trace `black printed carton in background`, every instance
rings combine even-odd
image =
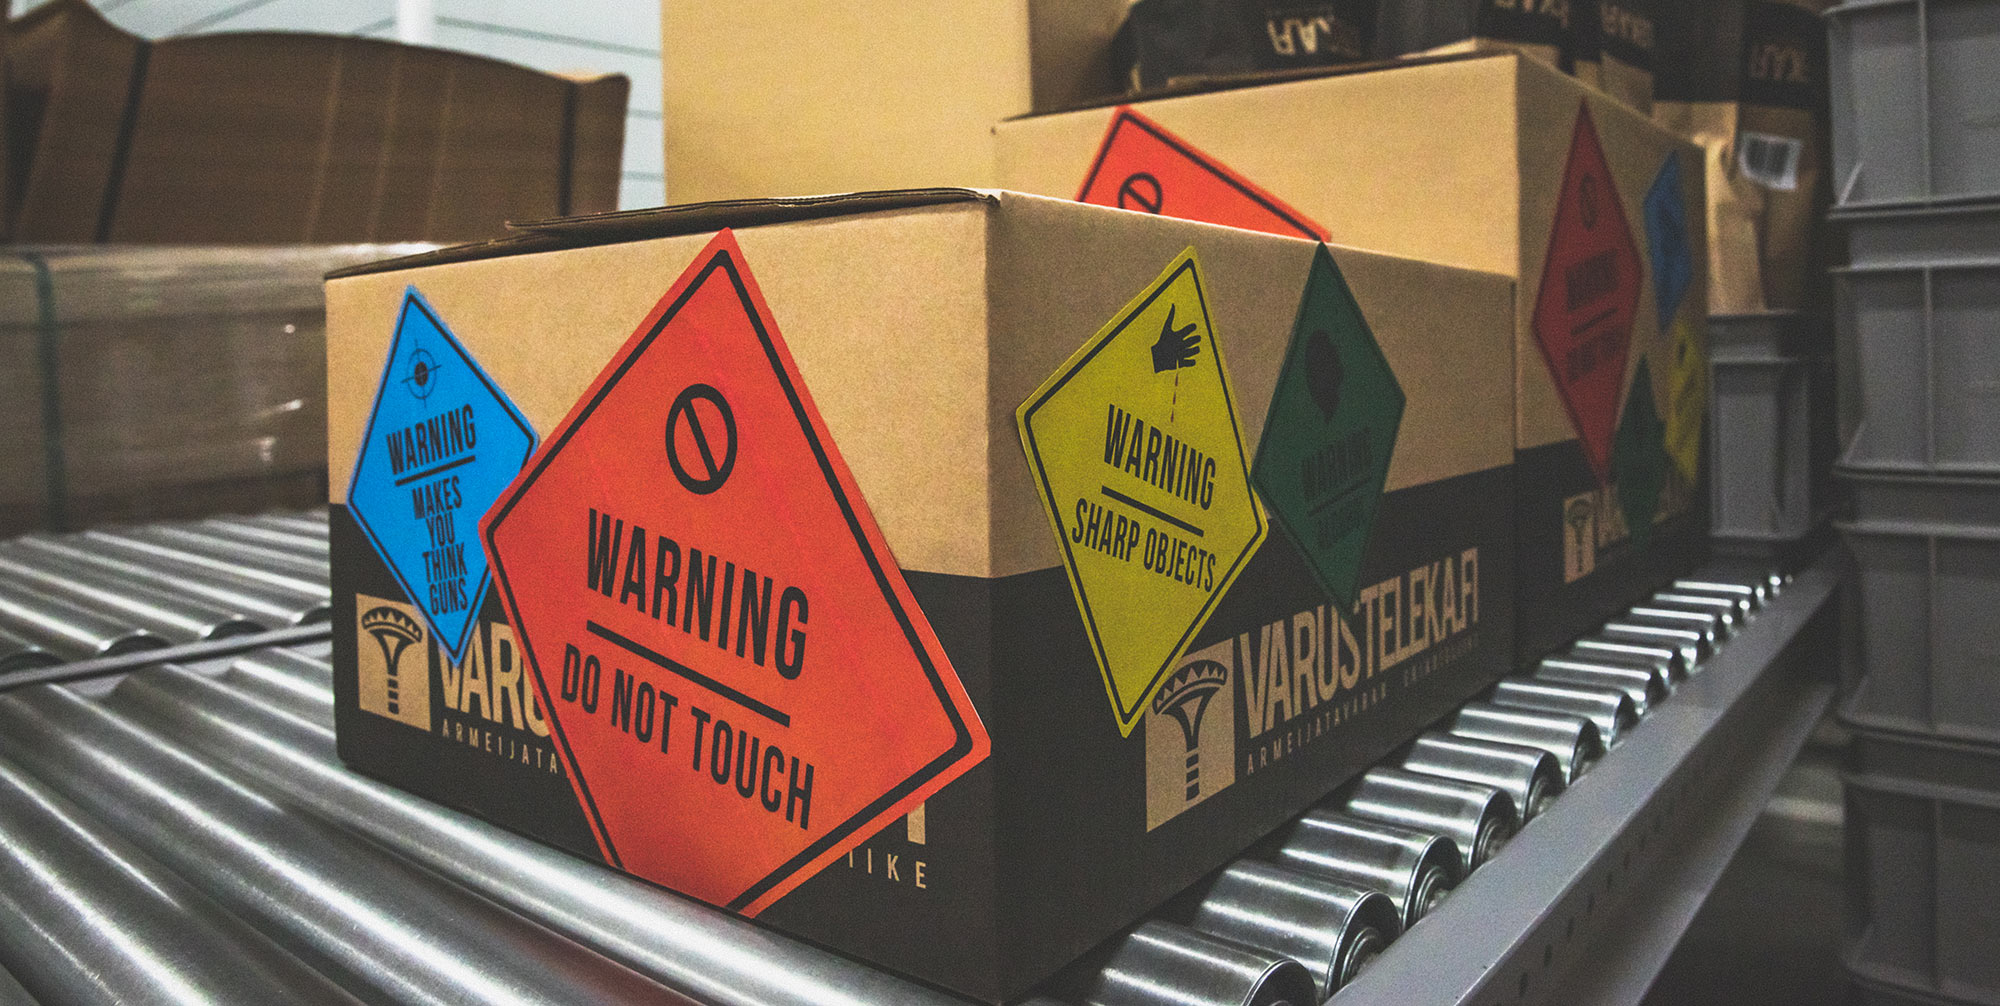
[[[800,428],[793,408],[755,413],[727,386],[742,453],[696,457],[678,440],[682,470],[629,497],[617,527],[601,509],[560,522],[539,569],[505,529],[535,504],[487,515],[504,566],[457,661],[446,655],[351,514],[345,489],[375,397],[419,387],[381,380],[393,328],[414,289],[545,442],[527,471],[568,450],[565,418],[595,407],[598,374],[632,337],[698,306],[761,302],[892,560],[877,579],[901,578],[990,740],[990,755],[757,913],[760,921],[883,967],[996,1004],[1018,995],[1227,860],[1508,669],[1515,620],[1512,282],[1500,276],[1338,247],[1325,260],[1317,243],[1008,193],[937,190],[816,202],[693,207],[554,224],[527,235],[342,274],[328,281],[336,707],[340,756],[353,768],[597,861],[610,857],[565,755],[584,731],[618,730],[631,755],[585,767],[592,786],[669,792],[687,777],[695,708],[712,743],[724,718],[764,743],[773,782],[732,772],[702,786],[771,825],[755,834],[717,833],[684,807],[659,805],[655,833],[617,832],[613,846],[629,867],[675,834],[675,848],[751,846],[783,831],[801,785],[832,786],[872,745],[819,755],[809,784],[793,736],[816,710],[787,701],[780,654],[809,654],[798,683],[817,673],[821,598],[767,661],[684,645],[693,630],[636,614],[665,609],[646,570],[688,491],[753,470],[764,433]],[[1294,428],[1277,476],[1338,481],[1366,466],[1382,492],[1334,501],[1372,504],[1372,524],[1340,583],[1354,605],[1332,603],[1322,567],[1301,548],[1308,524],[1275,520],[1176,660],[1146,690],[1129,733],[1120,727],[1016,413],[1120,317],[1145,324],[1107,343],[1147,380],[1193,389],[1199,367],[1225,364],[1242,458],[1216,457],[1218,473],[1258,458],[1311,275],[1330,304],[1305,328],[1288,415],[1335,417],[1344,403],[1401,400],[1392,443],[1331,440],[1318,450]],[[647,379],[660,416],[599,458],[606,471],[654,460],[693,415],[718,446],[716,402],[667,372]],[[571,596],[596,629],[566,639],[598,663],[601,698],[585,710],[584,659],[523,660],[563,649],[521,599],[539,591]],[[722,253],[760,294],[661,303],[677,275]],[[1165,316],[1144,314],[1148,290],[1184,298],[1190,262],[1201,293]],[[732,542],[679,537],[680,570],[704,553],[740,559]],[[1140,497],[1134,458],[1130,441],[1102,487]],[[813,463],[787,484],[801,493],[831,484],[830,468]],[[1106,454],[1107,421],[1094,415],[1075,445]],[[745,691],[793,720],[789,728],[726,697]],[[746,529],[782,518],[767,507],[742,509]],[[1352,365],[1375,375],[1347,396],[1341,376]],[[683,664],[693,677],[632,655],[644,650]],[[831,539],[801,539],[796,569]],[[870,700],[893,703],[936,701],[907,691]],[[1044,450],[1070,433],[1035,425]]]

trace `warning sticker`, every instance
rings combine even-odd
[[[1688,226],[1679,156],[1669,153],[1645,198],[1643,206],[1660,330],[1667,330],[1690,286],[1693,276],[1693,258],[1688,236]]]
[[[1325,244],[1314,257],[1284,365],[1281,369],[1253,469],[1253,483],[1274,519],[1299,546],[1316,578],[1344,611],[1352,611],[1363,557],[1386,478],[1407,399]]]
[[[1189,248],[1095,335],[1019,408],[1018,418],[1025,451],[1061,544],[1069,579],[1096,655],[1121,734],[1129,736],[1150,698],[1265,536],[1266,524],[1250,488],[1239,423],[1215,337],[1194,250]]]
[[[1697,477],[1710,392],[1708,355],[1704,327],[1696,317],[1681,317],[1671,326],[1669,351],[1672,363],[1668,376],[1668,405],[1665,418],[1664,445],[1668,458],[1685,483],[1692,485]]]
[[[1076,197],[1077,201],[1283,235],[1328,240],[1327,230],[1253,183],[1129,107],[1120,107],[1114,114],[1093,164]]]
[[[518,632],[562,756],[606,859],[631,873],[753,916],[987,757],[988,736],[834,445],[730,231],[711,242],[605,368],[493,511],[483,528],[499,590]]]
[[[1642,547],[1649,541],[1665,481],[1666,458],[1663,447],[1664,427],[1656,412],[1648,361],[1641,359],[1617,433],[1611,468],[1621,511],[1634,542]]]
[[[1586,105],[1580,106],[1544,263],[1532,326],[1557,390],[1569,414],[1587,461],[1601,484],[1609,477],[1609,457],[1641,285],[1641,265],[1623,207]]]
[[[537,443],[532,428],[413,286],[406,290],[372,412],[358,452],[348,492],[349,512],[454,662],[459,661],[490,582],[487,558],[476,542],[476,522],[518,473]]]

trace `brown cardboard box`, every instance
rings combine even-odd
[[[884,7],[743,0],[734,3],[662,3],[666,185],[669,202],[685,203],[931,185],[991,185],[990,126],[1001,118],[1072,105],[1123,90],[1111,64],[1110,43],[1124,17],[1127,0],[1003,0],[997,3],[927,0]]]
[[[1505,671],[1512,625],[1512,387],[1486,378],[1511,360],[1512,284],[1502,277],[1311,242],[1009,193],[957,189],[697,206],[562,221],[509,240],[339,273],[328,281],[330,446],[338,748],[347,765],[594,859],[755,914],[767,924],[986,1002],[1021,993],[1213,869]],[[692,710],[797,756],[824,708],[861,716],[879,705],[932,711],[949,688],[877,690],[865,709],[839,705],[857,664],[808,665],[789,685],[745,655],[693,644],[694,608],[584,589],[586,537],[598,548],[630,527],[812,593],[812,631],[841,631],[811,579],[835,568],[847,539],[820,531],[809,499],[845,471],[990,742],[990,758],[879,821],[738,892],[724,877],[790,832],[791,798],[770,788],[739,830],[737,793],[759,791],[687,781]],[[469,444],[429,455],[463,500],[443,538],[464,542],[482,510],[483,555],[496,559],[462,660],[450,656],[433,569],[392,571],[383,558],[429,473],[400,476],[410,487],[386,487],[398,423],[375,415],[460,415],[455,392],[429,391],[422,411],[409,398],[428,375],[471,371],[427,325],[454,332],[487,383],[469,383],[483,410],[498,407],[482,386],[503,390],[544,445],[516,476],[502,454],[503,415],[477,420],[477,452],[514,484],[479,493]],[[1205,622],[1184,613],[1186,579],[1143,581],[1129,596],[1091,592],[1138,560],[1138,534],[1092,537],[1082,511],[1091,501],[1145,493],[1137,454],[1103,469],[1120,402],[1168,424],[1164,457],[1199,443],[1216,466],[1199,511],[1192,495],[1132,503],[1149,541],[1180,522],[1238,572],[1192,587],[1209,605]],[[1386,494],[1339,498],[1375,507],[1350,587],[1354,610],[1342,612],[1296,545],[1278,504],[1258,547],[1238,522],[1260,520],[1239,466],[1306,445],[1325,463],[1277,474],[1334,480],[1328,464],[1368,468]],[[750,379],[764,380],[785,353],[729,357],[708,332],[777,332],[838,456],[770,477],[776,432],[796,432],[802,405],[755,410]],[[1120,626],[1174,617],[1198,625],[1138,694],[1136,723],[1124,724],[1096,653]],[[815,776],[824,787],[885,760],[918,732],[880,729],[820,757]],[[1065,462],[1090,465],[1090,484],[1056,506],[1057,533],[1040,488]],[[1281,368],[1298,328],[1301,346],[1336,340],[1337,354],[1303,378]],[[1049,419],[1074,387],[1108,395],[1073,426]],[[893,681],[886,667],[907,642],[856,649],[869,681]],[[1330,462],[1315,429],[1352,428],[1388,438],[1341,445]],[[695,462],[686,431],[698,409],[712,451]],[[635,543],[622,575],[669,567]],[[782,541],[768,564],[744,558],[768,535]],[[1234,411],[1214,406],[1224,358]],[[1091,565],[1080,602],[1065,563]],[[766,708],[755,716],[723,693],[741,689]],[[841,635],[793,652],[846,653]],[[1321,295],[1349,291],[1361,322]],[[1098,360],[1130,377],[1095,385]],[[822,792],[812,821],[839,820]]]
[[[1609,96],[1532,59],[1509,54],[1444,59],[1154,100],[1130,107],[1189,151],[1232,170],[1343,243],[1501,273],[1518,280],[1513,374],[1518,390],[1516,433],[1520,512],[1520,596],[1527,600],[1516,637],[1524,659],[1565,644],[1695,557],[1702,538],[1697,486],[1705,397],[1705,286],[1686,249],[1701,249],[1702,173],[1698,151]],[[1160,154],[1158,167],[1099,155],[1118,109],[1098,108],[1004,122],[996,128],[1001,183],[1023,191],[1073,196],[1104,163],[1151,176],[1146,201],[1171,213],[1193,211],[1168,174],[1188,171],[1189,157]],[[1563,201],[1580,224],[1583,197],[1602,186],[1602,172],[1570,172],[1591,163],[1585,132],[1595,136],[1616,202],[1591,201],[1589,218],[1623,219],[1626,237],[1615,271],[1572,276],[1579,306],[1601,292],[1630,316],[1628,349],[1618,357],[1616,315],[1607,331],[1578,320],[1588,344],[1557,335],[1546,352],[1537,334],[1537,311],[1563,314],[1566,278],[1544,276]],[[1637,500],[1658,491],[1657,528],[1627,517],[1619,470],[1639,475]],[[1659,311],[1658,256],[1675,257],[1686,288]],[[1649,227],[1649,193],[1678,202],[1684,226]],[[1593,391],[1589,402],[1559,392],[1549,352]],[[1665,440],[1674,462],[1661,474],[1649,441]],[[1627,425],[1638,439],[1620,464],[1613,449]],[[1652,380],[1636,398],[1634,380],[1643,367]],[[1622,369],[1622,381],[1601,368],[1605,360]],[[1654,423],[1665,424],[1665,434],[1642,435]],[[1113,178],[1100,191],[1121,190]]]
[[[8,89],[9,118],[25,125],[14,164],[22,209],[13,239],[33,242],[208,243],[319,243],[394,240],[467,240],[499,234],[507,220],[614,209],[628,80],[618,75],[573,81],[476,56],[355,37],[284,33],[225,33],[142,41],[107,23],[83,0],[55,0],[20,19]]]

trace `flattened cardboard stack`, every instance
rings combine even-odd
[[[1535,60],[1508,54],[1420,61],[1393,68],[1329,75],[1009,121],[997,126],[999,176],[1009,189],[1076,196],[1210,219],[1218,206],[1278,206],[1292,233],[1328,233],[1335,241],[1508,275],[1518,281],[1511,376],[1517,387],[1519,657],[1535,658],[1567,643],[1699,559],[1707,520],[1699,483],[1706,394],[1706,283],[1694,251],[1703,248],[1701,154],[1622,103]]]
[[[628,82],[621,74],[572,80],[470,55],[354,37],[283,33],[242,33],[141,40],[108,23],[82,0],[54,0],[19,18],[8,46],[7,117],[14,128],[6,185],[14,241],[45,243],[334,243],[395,240],[469,240],[498,234],[506,221],[615,208]]]
[[[328,283],[336,708],[341,757],[353,768],[859,957],[990,1003],[1012,999],[1227,860],[1509,668],[1513,611],[1513,290],[1505,277],[1300,240],[1009,193],[937,190],[675,208],[553,223],[511,239],[336,274]],[[904,628],[864,639],[858,611],[887,599]],[[929,662],[930,687],[893,685],[910,654]],[[708,633],[721,555],[719,639]]]

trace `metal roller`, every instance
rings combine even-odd
[[[1679,649],[1686,664],[1692,669],[1708,656],[1710,651],[1703,634],[1692,630],[1663,627],[1621,620],[1614,620],[1603,624],[1594,638],[1673,647]]]
[[[265,703],[318,724],[330,726],[333,721],[333,699],[330,665],[286,649],[273,648],[240,655],[221,676],[220,680]]]
[[[128,676],[105,705],[239,772],[327,820],[352,829],[400,854],[711,1006],[871,1006],[885,1002],[916,1006],[964,1006],[962,1001],[792,940],[752,923],[344,770],[335,759],[333,730],[262,706],[240,690],[171,665]]]
[[[1451,838],[1460,850],[1462,867],[1467,874],[1492,858],[1511,838],[1520,825],[1511,800],[1494,787],[1415,773],[1403,769],[1377,766],[1362,774],[1344,803],[1346,811],[1357,816],[1439,833]]]
[[[0,944],[0,963],[33,995],[47,1001],[166,1004],[242,1003],[355,1004],[356,1000],[189,884],[12,764],[0,762],[0,926],[8,935]],[[0,1003],[19,1001],[0,992]]]
[[[242,522],[296,533],[326,535],[328,530],[328,522],[325,509],[291,513],[270,513],[254,515],[240,518]]]
[[[328,575],[328,561],[324,558],[309,558],[279,549],[256,545],[188,527],[165,525],[153,525],[128,529],[121,533],[125,538],[154,541],[239,564],[310,578],[323,579]]]
[[[1288,829],[1274,855],[1280,865],[1385,894],[1399,913],[1403,929],[1407,929],[1432,910],[1462,877],[1462,858],[1454,842],[1438,834],[1361,818],[1328,809],[1314,808]]]
[[[1568,656],[1584,660],[1615,660],[1619,662],[1658,666],[1666,672],[1671,682],[1683,681],[1694,668],[1688,661],[1684,652],[1678,647],[1614,640],[1580,639],[1573,644]]]
[[[1737,597],[1722,597],[1692,592],[1658,591],[1653,594],[1649,603],[1656,606],[1684,608],[1690,610],[1711,612],[1721,617],[1734,628],[1748,621],[1751,611],[1749,599]]]
[[[1737,598],[1747,601],[1752,612],[1759,610],[1769,602],[1771,594],[1767,583],[1744,584],[1713,580],[1687,579],[1675,579],[1671,586],[1676,592]]]
[[[237,540],[249,544],[276,549],[296,554],[308,559],[326,560],[329,552],[329,542],[324,531],[315,535],[287,531],[225,518],[209,518],[194,526],[198,531]]]
[[[45,560],[23,559],[16,554],[0,554],[0,574],[18,583],[76,602],[178,644],[262,632],[269,627],[237,611],[226,609],[162,590],[126,582],[92,568],[51,568]]]
[[[1232,864],[1208,884],[1193,912],[1191,924],[1194,929],[1291,958],[1306,967],[1317,987],[1316,1003],[1327,998],[1352,979],[1402,932],[1401,917],[1394,905],[1383,893],[1278,866],[1247,860]]]
[[[79,547],[60,539],[31,537],[14,542],[24,560],[30,554],[63,564],[64,569],[94,569],[119,578],[125,584],[162,588],[278,625],[298,625],[327,619],[331,606],[324,590],[312,595],[163,559],[145,563]]]
[[[1448,732],[1461,736],[1541,748],[1554,756],[1563,770],[1566,784],[1574,784],[1605,752],[1596,724],[1582,716],[1541,712],[1483,702],[1468,702],[1451,719]]]
[[[1676,628],[1685,628],[1703,633],[1707,644],[1712,653],[1734,635],[1738,629],[1717,612],[1707,612],[1648,604],[1640,604],[1628,609],[1621,619]]]
[[[1082,1006],[1312,1006],[1320,1001],[1312,978],[1301,964],[1284,956],[1204,934],[1179,924],[1150,919],[1114,941],[1107,950],[1091,958],[1081,978],[1060,982],[1058,991]]]
[[[1562,768],[1553,755],[1539,748],[1456,736],[1442,731],[1432,730],[1415,739],[1401,766],[1412,772],[1464,781],[1497,788],[1512,801],[1517,817],[1523,823],[1535,817],[1565,789]]]
[[[1658,665],[1626,664],[1608,660],[1582,660],[1565,657],[1547,657],[1538,662],[1531,676],[1536,679],[1550,682],[1622,689],[1632,701],[1635,713],[1642,717],[1648,713],[1653,705],[1665,698],[1669,684],[1666,671]]]
[[[432,1004],[692,1002],[540,926],[348,832],[271,799],[124,718],[59,686],[44,686],[0,695],[0,749],[55,789],[322,972],[365,998]]]
[[[38,667],[50,666],[64,662],[64,658],[40,643],[5,628],[0,628],[0,673]]]
[[[168,646],[169,640],[151,632],[133,627],[64,598],[48,596],[23,589],[16,584],[0,582],[0,626],[11,630],[68,661],[88,659]]]
[[[1636,710],[1628,695],[1622,689],[1541,681],[1530,678],[1513,678],[1497,682],[1492,693],[1492,700],[1495,704],[1531,710],[1584,716],[1595,725],[1606,748],[1622,742],[1627,731],[1639,722]]]
[[[297,575],[258,568],[200,552],[148,540],[120,536],[101,531],[86,531],[81,535],[93,549],[99,549],[118,556],[143,562],[164,560],[193,566],[239,579],[248,579],[324,598],[330,597],[329,581],[324,570],[310,575]]]

